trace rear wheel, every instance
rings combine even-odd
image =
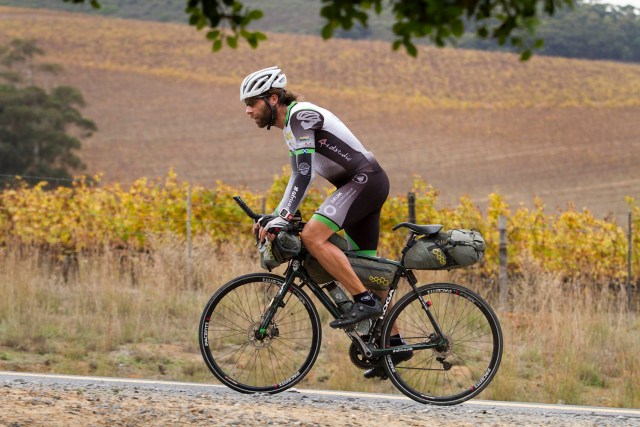
[[[498,319],[489,305],[476,293],[456,284],[441,283],[423,286],[418,289],[444,336],[438,336],[418,297],[413,293],[406,294],[392,309],[382,331],[383,340],[388,346],[392,325],[396,323],[404,340],[409,344],[438,343],[435,348],[415,351],[410,359],[394,364],[392,355],[385,356],[385,368],[390,379],[399,390],[411,398],[422,403],[445,405],[457,404],[476,396],[491,382],[499,366],[503,349],[503,339]],[[394,353],[396,359],[406,359],[406,352]]]
[[[290,287],[263,337],[258,333],[263,314],[284,282],[282,277],[270,274],[259,273],[239,277],[222,286],[208,302],[201,317],[199,331],[199,342],[202,355],[208,367],[217,379],[232,389],[247,393],[263,392],[272,393],[283,391],[297,383],[306,375],[313,365],[320,349],[321,329],[317,311],[308,296],[295,285]]]

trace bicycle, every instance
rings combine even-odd
[[[415,274],[400,261],[356,255],[396,269],[384,305],[384,312],[380,317],[344,331],[351,340],[349,351],[351,361],[361,369],[382,365],[387,376],[398,390],[413,400],[426,404],[447,405],[458,404],[474,397],[487,387],[497,373],[504,345],[498,317],[484,299],[474,292],[454,283],[435,283],[419,286]],[[310,290],[334,318],[341,316],[341,301],[334,301],[328,293],[327,285],[317,284],[305,267],[312,261],[303,247],[299,254],[290,259],[283,276],[265,272],[244,275],[231,280],[216,291],[205,306],[199,325],[199,344],[205,363],[216,378],[231,389],[244,393],[276,393],[284,391],[301,381],[314,365],[320,349],[322,331],[317,309],[303,288]],[[392,229],[409,228],[410,232],[405,249],[420,236],[437,233],[443,226],[400,223]],[[400,279],[405,279],[412,288],[387,312],[389,305],[398,287]],[[400,346],[389,346],[392,326],[396,323],[406,343]],[[236,195],[234,200],[254,222],[259,217]],[[300,233],[305,223],[298,218],[292,222],[289,233]],[[403,362],[394,363],[394,354],[412,352],[413,357],[399,357]]]

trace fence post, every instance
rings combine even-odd
[[[411,223],[416,223],[416,205],[415,207],[416,200],[415,193],[413,192],[409,192],[407,196],[408,202],[408,222]]]
[[[501,215],[498,219],[499,237],[499,276],[498,280],[499,288],[499,304],[502,309],[506,309],[507,305],[508,293],[507,254],[507,225],[505,217]]]
[[[191,230],[191,210],[192,206],[191,189],[190,185],[188,185],[187,190],[187,201],[186,224],[186,261],[187,265],[186,282],[186,286],[190,287],[192,283],[192,253]]]
[[[632,308],[632,284],[631,286],[632,278],[632,251],[633,247],[632,230],[632,213],[633,212],[629,211],[628,216],[628,245],[627,264],[628,268],[627,275],[627,291],[628,309],[631,310]]]

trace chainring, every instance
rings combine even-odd
[[[358,347],[355,343],[351,343],[349,350],[349,354],[351,362],[357,367],[364,370],[379,366],[382,366],[382,360],[378,357],[367,359],[360,351]]]

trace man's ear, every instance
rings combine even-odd
[[[279,98],[278,94],[274,93],[269,97],[269,103],[273,106],[275,107],[278,103]]]

